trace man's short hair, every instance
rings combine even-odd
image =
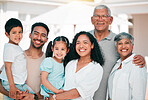
[[[49,30],[48,26],[45,24],[41,22],[37,22],[33,24],[31,28],[31,34],[36,26],[41,26],[45,28],[47,32],[47,36],[48,36]]]

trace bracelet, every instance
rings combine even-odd
[[[34,100],[38,100],[38,95],[34,94]]]
[[[53,98],[55,100],[56,100],[56,95],[54,93]]]

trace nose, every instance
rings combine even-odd
[[[101,15],[100,17],[99,15],[98,20],[101,20],[102,22],[103,19]]]
[[[61,52],[61,50],[58,50],[59,55]]]
[[[41,38],[41,34],[39,34],[37,38],[38,39],[40,40]]]
[[[80,45],[80,48],[84,47],[83,46],[82,42]]]
[[[20,33],[17,33],[16,36],[20,36]]]
[[[126,45],[124,44],[122,46],[124,49]]]

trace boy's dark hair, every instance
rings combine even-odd
[[[18,27],[18,26],[22,28],[22,32],[23,30],[23,26],[20,20],[19,20],[15,18],[11,18],[6,22],[5,27],[5,32],[7,32],[10,36],[10,32],[12,28],[17,27]]]
[[[41,22],[37,22],[33,24],[31,28],[31,34],[36,26],[41,26],[45,28],[47,32],[47,37],[49,32],[50,31],[47,25]]]
[[[102,53],[102,52],[99,45],[97,41],[92,34],[88,33],[90,32],[80,31],[82,32],[77,33],[74,38],[72,44],[72,45],[69,52],[68,56],[70,57],[68,57],[69,59],[67,60],[71,61],[69,60],[79,59],[80,57],[78,53],[76,51],[76,44],[77,40],[80,35],[86,35],[89,39],[91,42],[91,44],[94,44],[94,47],[91,51],[91,57],[92,61],[94,61],[100,64],[101,65],[105,64],[104,63],[104,59]]]

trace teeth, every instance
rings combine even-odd
[[[103,25],[103,23],[97,23],[97,25]]]
[[[39,41],[34,41],[38,44],[41,42]]]
[[[20,38],[16,38],[16,40],[20,40]]]
[[[120,50],[124,52],[128,50]]]
[[[79,51],[86,51],[84,50],[80,49],[82,50]]]
[[[57,56],[63,56],[61,54],[57,54]]]

